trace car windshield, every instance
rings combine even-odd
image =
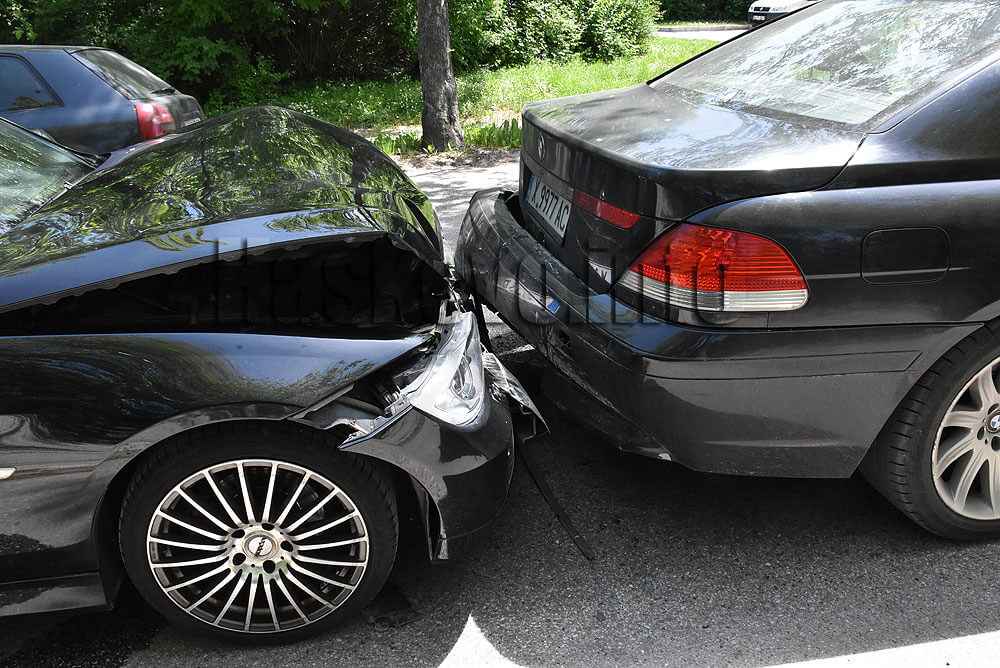
[[[0,233],[55,195],[68,183],[72,183],[90,171],[91,167],[82,159],[11,124],[0,120]]]
[[[827,0],[786,18],[764,26],[658,78],[650,85],[705,95],[710,102],[737,109],[745,107],[856,126],[869,123],[886,113],[894,113],[915,97],[991,54],[1000,40],[1000,0]]]

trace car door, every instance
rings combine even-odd
[[[59,347],[73,348],[72,337],[50,338],[0,336],[0,375],[5,381],[0,400],[0,583],[37,579],[97,570],[97,556],[91,541],[93,519],[99,493],[89,489],[90,475],[111,449],[76,427],[82,414],[99,420],[100,413],[93,401],[71,388],[86,389],[80,382],[81,375],[88,371],[80,365],[61,361],[53,354]]]

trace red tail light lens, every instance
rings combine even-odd
[[[574,204],[591,214],[618,227],[625,229],[630,229],[639,221],[640,214],[629,211],[608,203],[584,192],[577,190],[574,193]]]
[[[795,263],[782,248],[772,241],[750,233],[686,224],[682,224],[665,233],[650,245],[622,276],[620,286],[647,297],[676,306],[710,311],[751,312],[793,310],[805,305],[808,297],[806,282]]]
[[[171,113],[162,106],[148,103],[136,103],[135,107],[139,126],[140,140],[145,141],[162,135],[175,130],[175,122]]]

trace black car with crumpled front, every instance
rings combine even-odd
[[[357,135],[284,108],[254,107],[214,118],[191,129],[102,157],[80,155],[0,120],[0,616],[110,606],[125,574],[156,610],[180,626],[230,640],[289,640],[322,631],[360,611],[382,587],[395,561],[401,516],[418,519],[431,560],[459,557],[501,509],[514,467],[512,424],[529,401],[496,358],[482,350],[475,318],[443,260],[438,224],[428,200],[386,155]]]

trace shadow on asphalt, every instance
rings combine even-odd
[[[509,502],[482,551],[465,563],[428,566],[419,547],[403,549],[391,580],[390,599],[343,627],[317,639],[275,648],[244,648],[210,642],[161,625],[156,616],[130,593],[112,613],[81,615],[60,622],[25,644],[5,665],[117,666],[130,657],[132,665],[434,665],[475,648],[476,661],[544,665],[756,665],[841,655],[997,630],[1000,589],[993,585],[998,546],[993,543],[962,545],[939,540],[915,527],[859,479],[836,481],[749,479],[694,473],[675,465],[620,453],[544,401],[540,402],[556,436],[546,446],[535,446],[534,455],[573,519],[598,552],[597,561],[586,562],[562,530],[522,469],[516,472]],[[521,360],[538,361],[530,352]]]
[[[122,665],[134,652],[147,646],[156,633],[166,625],[165,621],[144,602],[136,590],[127,582],[123,587],[114,610],[101,613],[73,615],[60,614],[27,616],[19,619],[0,619],[0,668],[35,668],[43,666],[61,666],[79,668],[102,668]]]

